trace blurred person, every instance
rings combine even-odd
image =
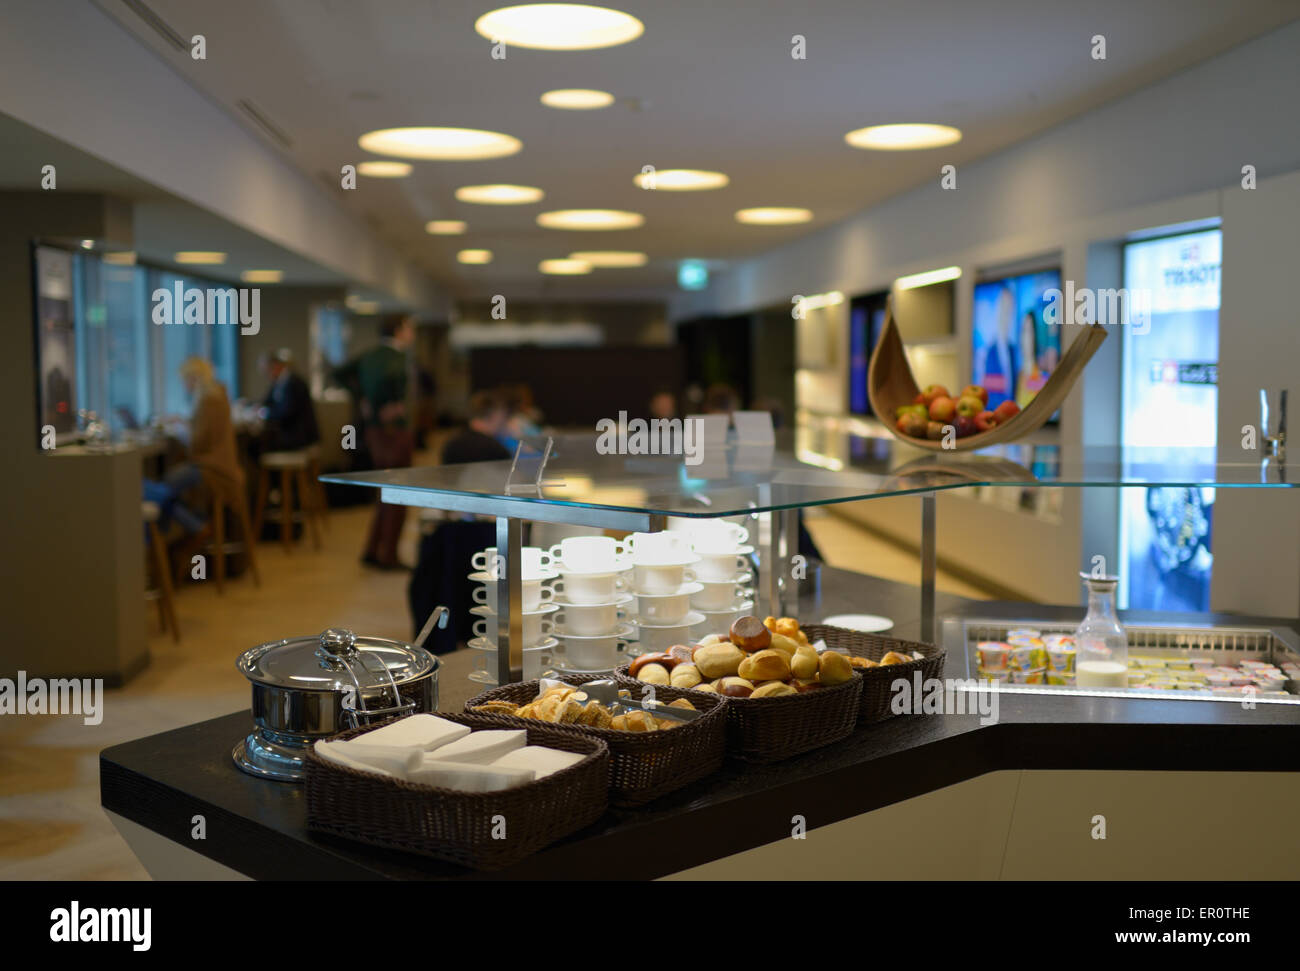
[[[263,444],[267,451],[294,451],[319,442],[320,436],[314,406],[307,382],[292,369],[292,357],[288,349],[282,349],[264,359],[264,368],[271,382],[262,404],[261,414],[267,424]]]
[[[652,396],[649,403],[650,419],[672,419],[678,417],[676,398],[672,390],[662,389],[655,392]]]
[[[502,386],[497,395],[505,402],[508,414],[504,427],[497,437],[513,456],[521,440],[541,435],[540,421],[542,415],[535,405],[531,389],[525,384]]]
[[[375,469],[408,468],[412,462],[414,444],[407,414],[408,374],[408,352],[414,340],[414,319],[407,317],[386,319],[382,324],[382,343],[342,366],[335,375],[346,386],[356,388],[359,394],[359,405],[364,427],[363,436]],[[380,569],[403,569],[396,552],[406,515],[406,507],[378,502],[376,507],[361,560],[364,564]]]
[[[705,393],[702,405],[703,414],[725,414],[729,416],[735,411],[739,409],[739,397],[736,391],[728,385],[721,383],[714,383]]]
[[[500,436],[507,427],[511,416],[510,410],[506,402],[496,391],[480,391],[471,396],[465,427],[445,443],[442,452],[442,465],[512,458],[513,453],[500,441]]]

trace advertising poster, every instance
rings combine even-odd
[[[1132,300],[1144,300],[1150,308],[1149,324],[1123,327],[1122,445],[1147,449],[1213,447],[1216,443],[1221,231],[1214,230],[1132,243],[1125,247],[1125,286]],[[1209,610],[1213,558],[1211,548],[1214,489],[1179,487],[1122,490],[1120,547],[1122,559],[1120,605],[1132,608],[1193,611]]]
[[[1013,400],[1023,409],[1049,379],[1060,357],[1060,336],[1058,328],[1049,327],[1044,319],[1045,292],[1062,287],[1059,270],[1049,270],[975,284],[972,324],[973,383],[984,387],[989,392],[988,407],[994,409],[1005,400]]]

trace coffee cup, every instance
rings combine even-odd
[[[677,592],[682,584],[696,580],[695,571],[681,564],[669,563],[661,564],[635,563],[633,582],[635,591],[639,594],[669,594]]]
[[[742,555],[730,552],[726,553],[698,553],[699,560],[694,566],[697,577],[702,582],[734,581],[739,573],[743,572],[747,566],[747,559]]]
[[[620,622],[626,615],[626,611],[617,601],[599,604],[565,604],[553,618],[556,629],[570,635],[592,636],[608,634],[615,630]]]
[[[626,586],[625,580],[616,572],[598,574],[565,572],[552,586],[555,596],[570,604],[589,605],[608,603],[617,599],[619,594]]]

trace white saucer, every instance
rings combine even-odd
[[[611,637],[616,637],[624,639],[632,634],[632,625],[624,622],[618,624],[614,630],[602,634],[586,635],[569,634],[556,630],[552,630],[552,639],[557,638],[564,640],[571,639],[576,640],[597,639]]]
[[[751,545],[743,545],[729,551],[704,551],[694,550],[695,556],[715,556],[738,555],[748,555],[754,553],[754,547]]]
[[[686,628],[693,626],[702,622],[706,619],[704,614],[698,610],[692,609],[680,621],[670,624],[649,624],[637,620],[638,628],[652,630]]]
[[[544,581],[553,579],[559,576],[559,572],[550,568],[545,568],[540,570],[537,576],[524,578],[524,582]],[[499,578],[492,575],[484,571],[477,571],[469,574],[468,577],[471,581],[484,584],[497,582]]]
[[[614,600],[598,604],[576,603],[570,601],[559,599],[548,601],[560,607],[573,607],[584,608],[588,607],[592,608],[612,606],[624,606],[631,602],[634,595],[630,593],[622,593],[617,595]]]
[[[844,614],[825,618],[822,623],[828,626],[834,626],[865,633],[874,633],[881,632],[891,629],[894,625],[892,619],[878,615],[858,614]]]
[[[670,597],[684,595],[693,595],[703,591],[703,581],[692,581],[683,584],[675,591],[671,593],[663,594],[638,593],[633,595],[639,598],[657,598]]]
[[[586,576],[593,576],[608,575],[612,573],[622,573],[631,568],[632,564],[630,556],[616,557],[613,569],[585,570],[570,568],[564,565],[562,561],[557,560],[552,568],[556,569],[558,573]]]
[[[731,607],[727,608],[713,608],[707,609],[699,607],[693,607],[693,610],[708,616],[723,614],[733,614],[743,610],[746,611],[752,611],[755,601],[747,599],[738,603]]]
[[[555,601],[546,601],[533,610],[526,610],[521,613],[526,616],[550,614],[558,610],[561,606]],[[489,605],[479,604],[470,609],[471,614],[481,617],[492,617],[497,615]]]
[[[467,642],[467,647],[474,650],[496,652],[498,648],[497,644],[483,637],[475,637]],[[549,636],[544,638],[535,646],[522,649],[526,651],[552,650],[559,645],[554,637]]]
[[[699,563],[700,557],[693,553],[676,559],[661,561],[644,561],[638,560],[634,553],[631,562],[631,567],[645,567],[649,568],[664,567],[687,567]]]

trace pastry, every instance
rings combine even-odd
[[[605,706],[597,702],[589,702],[584,708],[576,723],[594,728],[609,729],[613,717],[611,711]]]
[[[741,662],[745,657],[745,652],[733,644],[716,644],[698,648],[694,655],[694,662],[702,677],[712,679],[736,674]]]
[[[772,629],[774,633],[779,633],[796,640],[799,630],[799,625],[796,619],[789,617],[782,617],[776,620],[775,625]]]
[[[750,681],[783,681],[791,675],[791,666],[787,656],[779,650],[767,649],[753,654],[743,660],[738,667],[737,675]]]
[[[670,683],[672,687],[686,689],[694,688],[704,679],[695,663],[683,663],[674,668],[670,674]]]
[[[584,710],[583,704],[574,698],[565,698],[562,703],[555,720],[559,724],[573,724],[578,722]]]
[[[658,722],[650,713],[640,710],[634,710],[626,713],[623,717],[625,721],[625,730],[631,732],[645,732],[658,730]]]
[[[905,663],[915,660],[912,657],[895,651],[890,651],[881,658],[880,665],[887,665]]]
[[[853,656],[848,656],[847,659],[853,669],[863,670],[880,666],[878,663],[868,658]]]
[[[731,625],[729,634],[731,643],[747,652],[752,653],[766,649],[771,645],[772,633],[754,616],[745,616],[736,619]]]
[[[755,689],[749,696],[752,699],[775,697],[792,696],[798,693],[795,688],[781,681],[770,681]]]
[[[669,649],[668,653],[671,657],[676,658],[679,663],[690,663],[693,659],[694,647],[683,645],[675,645]]]
[[[818,678],[823,684],[828,686],[843,683],[853,679],[853,670],[845,656],[833,651],[827,651],[820,654]]]
[[[490,700],[481,705],[471,707],[470,710],[478,713],[515,716],[519,707],[512,703],[501,700]]]

